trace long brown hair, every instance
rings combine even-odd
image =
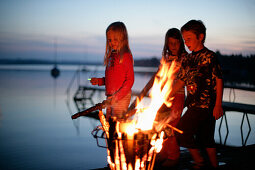
[[[128,37],[128,33],[125,24],[123,22],[117,21],[119,22],[115,22],[109,25],[106,30],[106,46],[104,58],[104,65],[107,65],[109,57],[113,49],[112,50],[107,39],[107,34],[109,31],[113,31],[114,33],[118,35],[119,39],[119,49],[118,47],[117,51],[120,55],[120,63],[122,63],[123,59],[123,57],[124,53],[128,52],[129,53],[132,55],[131,51],[129,47]]]
[[[178,53],[178,57],[180,57],[183,52],[187,53],[184,46],[184,42],[180,31],[178,31],[180,30],[176,28],[172,28],[168,30],[165,36],[165,41],[162,54],[165,60],[168,55],[171,55],[171,52],[169,48],[168,41],[168,40],[170,37],[175,39],[179,40],[180,44],[180,47]]]

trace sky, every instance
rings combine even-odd
[[[0,0],[0,59],[39,59],[54,60],[55,57],[58,61],[70,60],[87,61],[103,61],[106,40],[105,33],[106,28],[113,22],[118,21],[124,22],[127,28],[129,36],[129,43],[134,59],[156,57],[160,58],[163,46],[165,34],[167,30],[174,27],[179,29],[187,22],[192,19],[202,20],[207,28],[207,32],[205,46],[214,51],[219,51],[223,54],[239,54],[248,55],[255,54],[255,0],[181,0],[128,0],[126,1],[120,0],[17,0]]]

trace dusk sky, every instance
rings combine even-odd
[[[102,61],[105,49],[105,31],[108,25],[116,21],[120,21],[124,22],[128,30],[130,45],[131,50],[135,59],[142,58],[149,58],[153,56],[160,58],[163,46],[164,38],[166,31],[170,28],[174,27],[179,28],[191,19],[197,19],[202,20],[207,28],[206,46],[214,51],[218,50],[223,54],[241,54],[246,55],[255,54],[255,0],[184,0],[180,1],[166,0],[129,0],[125,1],[121,0],[0,0],[0,59],[6,58],[35,59],[54,59],[54,44],[57,44],[57,57],[58,61],[65,60],[94,61]]]

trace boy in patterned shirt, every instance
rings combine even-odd
[[[206,33],[206,29],[202,21],[198,20],[189,20],[181,29],[185,44],[192,53],[191,53],[184,59],[179,73],[177,77],[178,79],[170,95],[174,95],[177,90],[186,84],[188,93],[186,101],[187,110],[178,123],[177,128],[183,130],[183,134],[175,133],[180,146],[188,148],[191,155],[194,161],[193,169],[199,169],[204,166],[204,160],[200,153],[199,148],[204,147],[208,155],[211,166],[215,168],[218,167],[218,162],[216,156],[216,151],[214,137],[215,123],[223,114],[222,104],[223,84],[221,69],[216,57],[215,53],[205,47],[204,44]]]

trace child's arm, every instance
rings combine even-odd
[[[216,78],[216,99],[215,106],[213,111],[213,115],[215,118],[215,120],[219,119],[223,114],[222,102],[223,90],[223,80],[218,78]]]
[[[96,85],[100,86],[105,85],[105,78],[104,77],[102,78],[98,78],[92,77],[90,81],[92,85]]]

